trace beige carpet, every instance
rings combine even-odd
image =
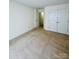
[[[39,28],[23,35],[22,36],[11,41],[10,42],[9,55],[10,59],[68,59],[68,45],[69,41],[68,43],[69,39],[68,36],[63,34],[53,32],[49,32],[42,29],[43,28]]]

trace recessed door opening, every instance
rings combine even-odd
[[[44,23],[44,10],[39,10],[39,14],[38,12],[39,16],[39,27],[43,27]]]

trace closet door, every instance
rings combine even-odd
[[[64,6],[64,7],[58,9],[58,15],[57,13],[58,17],[58,32],[66,34],[68,34],[68,23],[69,19],[68,21],[69,17],[68,13],[69,15],[68,10],[68,6]]]
[[[46,30],[54,31],[57,32],[57,22],[56,24],[57,20],[57,9],[55,8],[49,9],[51,8],[47,9],[46,13],[45,11],[46,17],[45,15],[46,21],[45,20],[46,26]]]

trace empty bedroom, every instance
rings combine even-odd
[[[10,29],[9,34],[10,34],[9,37],[9,59],[69,59],[69,0],[9,0],[9,28],[10,26],[9,31]]]

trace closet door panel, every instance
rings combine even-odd
[[[57,32],[57,23],[56,25],[57,19],[56,20],[57,15],[56,12],[58,11],[54,10],[50,13],[49,17],[49,21],[47,22],[49,22],[50,30]]]
[[[61,9],[58,9],[58,32],[66,34],[68,34],[68,20],[69,16],[68,18],[69,14],[68,16],[68,10],[67,6],[65,7],[64,5],[65,8],[62,7]]]
[[[46,14],[47,15],[46,18],[46,24],[47,28],[46,29],[48,30],[57,32],[57,22],[56,24],[57,20],[57,17],[56,19],[57,15],[57,9],[56,8],[54,9],[55,8],[52,9],[47,11]]]

